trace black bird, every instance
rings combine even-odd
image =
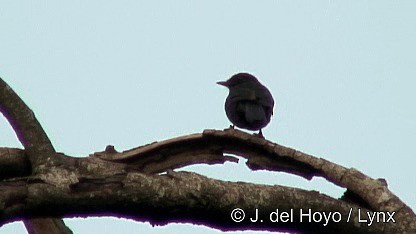
[[[258,136],[263,137],[262,130],[270,121],[271,116],[273,113],[274,100],[269,90],[258,81],[253,75],[246,73],[239,73],[234,75],[229,79],[227,81],[217,82],[217,84],[222,85],[229,88],[229,94],[225,103],[225,109],[228,119],[233,123],[232,128],[237,127],[255,131],[255,130],[259,130]]]

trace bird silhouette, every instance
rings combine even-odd
[[[259,130],[258,136],[263,137],[262,130],[270,121],[271,117],[273,114],[274,100],[269,90],[257,80],[257,78],[250,74],[246,73],[239,73],[234,75],[226,81],[217,82],[217,84],[225,86],[229,89],[229,94],[225,102],[225,111],[228,118],[232,123],[232,128],[237,127],[254,131]]]

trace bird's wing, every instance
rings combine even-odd
[[[263,86],[260,86],[253,89],[253,87],[245,88],[247,87],[242,87],[236,88],[231,91],[230,92],[228,98],[231,102],[241,102],[252,101],[257,102],[266,109],[266,112],[273,114],[274,101],[272,96],[270,92],[267,88]]]
[[[263,106],[273,108],[274,104],[274,100],[270,92],[266,87],[262,86],[255,89],[255,94],[256,98]]]
[[[245,117],[246,121],[250,123],[254,123],[258,121],[262,121],[267,118],[266,117],[265,109],[260,105],[252,102],[248,102],[244,103],[245,112]]]

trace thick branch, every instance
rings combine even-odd
[[[20,141],[24,147],[31,163],[32,163],[32,167],[35,171],[40,170],[39,165],[44,165],[48,161],[54,161],[53,156],[55,151],[48,137],[32,111],[14,91],[0,77],[0,110],[11,125]]]
[[[31,216],[63,216],[67,217],[101,215],[112,215],[126,217],[161,225],[171,222],[186,222],[202,224],[224,230],[242,230],[249,229],[279,231],[301,231],[305,233],[384,233],[400,233],[399,227],[391,223],[374,223],[370,226],[358,223],[358,216],[359,208],[345,202],[328,197],[317,192],[279,186],[272,186],[258,185],[240,182],[226,182],[207,178],[193,173],[183,172],[173,173],[165,175],[147,175],[139,173],[127,173],[103,177],[87,178],[79,177],[77,183],[67,189],[58,188],[35,178],[0,183],[0,189],[8,192],[0,194],[0,204],[7,204],[1,207],[0,218],[2,223]],[[300,222],[300,212],[307,214],[309,208],[312,213],[317,212],[328,214],[338,212],[340,220],[335,222],[331,220],[318,222],[310,221],[306,214]],[[287,211],[292,219],[288,222],[270,222],[270,214],[278,209],[280,213]],[[234,208],[242,208],[246,213],[246,218],[241,222],[234,222],[230,216]],[[259,220],[251,223],[250,218],[255,218],[255,209],[259,211]],[[369,210],[361,208],[361,219],[368,219],[365,213]],[[353,208],[352,216],[347,223],[350,208]]]
[[[281,171],[299,175],[310,180],[314,176],[320,176],[336,184],[346,188],[356,194],[370,206],[374,211],[400,211],[400,217],[404,225],[410,226],[416,230],[416,217],[413,211],[388,189],[384,183],[378,180],[369,177],[358,171],[353,168],[349,169],[328,161],[322,158],[318,158],[301,152],[234,129],[228,129],[224,131],[212,130],[206,130],[201,134],[193,134],[155,143],[119,153],[99,153],[97,155],[104,159],[119,162],[128,162],[139,166],[144,172],[148,171],[157,172],[151,165],[173,156],[177,160],[178,155],[191,151],[196,154],[198,149],[215,155],[221,152],[239,155],[248,159],[247,165],[252,169],[258,170],[259,169]],[[192,161],[184,159],[184,164],[189,165]]]
[[[261,169],[283,171],[303,176],[307,178],[314,176],[321,176],[356,193],[360,198],[364,200],[373,211],[383,211],[396,212],[396,225],[406,230],[415,230],[415,216],[412,210],[401,201],[381,182],[368,177],[354,169],[348,169],[320,158],[315,157],[300,152],[236,130],[217,131],[213,130],[207,130],[200,134],[194,134],[154,143],[119,153],[110,147],[105,151],[96,153],[86,158],[73,158],[59,154],[55,157],[61,157],[67,166],[78,175],[89,176],[93,177],[99,175],[108,176],[137,171],[147,173],[156,173],[197,163],[221,163],[233,157],[222,158],[222,152],[233,153],[248,158],[247,164],[253,169]],[[74,178],[74,184],[79,183],[78,179]]]
[[[23,150],[14,148],[6,148],[0,147],[0,179],[24,176],[28,176],[31,174],[31,170],[30,163],[27,156],[25,155]]]
[[[49,166],[53,166],[58,163],[57,158],[53,157],[56,153],[46,133],[36,118],[33,112],[2,78],[0,78],[0,110],[11,125],[15,132],[19,140],[25,148],[25,151],[31,164],[31,172],[35,173],[39,173],[47,170]],[[56,219],[27,220],[25,223],[29,233],[45,233],[45,229],[50,233],[72,233],[65,225],[62,220]]]

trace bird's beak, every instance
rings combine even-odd
[[[223,85],[222,86],[228,87],[228,85],[227,81],[221,81],[216,83],[219,85]]]

